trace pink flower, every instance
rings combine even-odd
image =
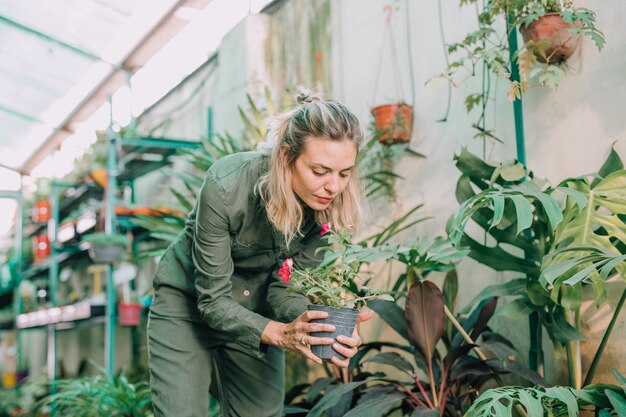
[[[350,224],[351,225],[347,225],[346,228],[351,230],[354,229],[354,226]]]
[[[327,233],[327,232],[331,230],[331,224],[329,223],[325,223],[322,227],[321,232],[320,230],[320,235],[323,235]]]
[[[278,272],[277,272],[283,282],[289,282],[291,273],[291,269],[293,265],[293,259],[291,258],[287,258],[282,264],[281,268],[279,268]]]

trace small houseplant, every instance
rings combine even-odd
[[[370,248],[351,243],[351,238],[355,231],[350,225],[343,230],[334,230],[329,223],[325,223],[320,233],[327,240],[329,245],[319,249],[325,251],[324,259],[318,267],[301,270],[293,269],[293,259],[289,258],[284,261],[278,273],[282,281],[290,283],[293,290],[303,293],[311,302],[309,310],[327,311],[329,315],[326,319],[310,321],[331,324],[336,327],[335,332],[314,332],[310,334],[315,337],[331,337],[335,339],[340,335],[351,337],[355,327],[359,307],[365,304],[368,299],[377,298],[393,300],[389,294],[383,294],[377,289],[365,286],[357,287],[357,281],[360,281],[359,270],[362,262],[374,262],[377,258],[389,256],[374,248]],[[343,358],[328,345],[312,345],[312,352],[322,359],[329,360],[333,357]]]
[[[100,232],[85,235],[81,241],[89,243],[89,255],[95,263],[111,263],[119,260],[122,256],[129,242],[127,237],[125,235],[115,234],[108,234]]]

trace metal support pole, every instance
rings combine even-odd
[[[51,253],[49,259],[49,294],[51,307],[57,307],[57,299],[59,268],[58,261],[59,249],[57,243],[57,228],[60,216],[59,207],[59,195],[61,187],[53,180],[51,184],[50,197],[51,216],[48,222],[48,235],[51,249]],[[48,357],[47,361],[48,371],[49,380],[56,381],[57,377],[56,324],[50,324],[47,329],[48,335]],[[55,393],[56,387],[54,383],[51,390]]]
[[[514,119],[515,125],[516,143],[517,157],[518,161],[526,167],[525,140],[524,133],[523,110],[521,92],[520,94],[520,98],[513,101]],[[517,30],[513,23],[512,19],[510,16],[507,23],[507,27],[509,35],[508,40],[510,53],[509,53],[511,72],[511,77],[512,81],[521,82],[518,63],[513,57],[518,52],[517,34]]]
[[[105,233],[110,235],[115,233],[115,212],[117,183],[116,179],[117,173],[117,159],[116,148],[118,137],[112,130],[113,119],[112,118],[112,104],[111,97],[109,97],[111,115],[108,133],[107,183],[106,192],[106,200]],[[105,349],[106,353],[105,362],[105,367],[109,375],[113,376],[115,368],[115,339],[116,307],[115,290],[113,276],[113,265],[109,264],[107,270],[107,295]]]

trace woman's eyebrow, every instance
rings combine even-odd
[[[329,171],[332,171],[333,169],[324,165],[320,163],[314,163],[314,165]],[[341,170],[340,172],[346,171],[350,170],[354,168],[354,165],[347,168]]]

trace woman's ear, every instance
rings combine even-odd
[[[290,149],[289,145],[285,144],[282,144],[279,149],[278,152],[278,156],[281,163],[285,167],[289,168],[289,153]]]

